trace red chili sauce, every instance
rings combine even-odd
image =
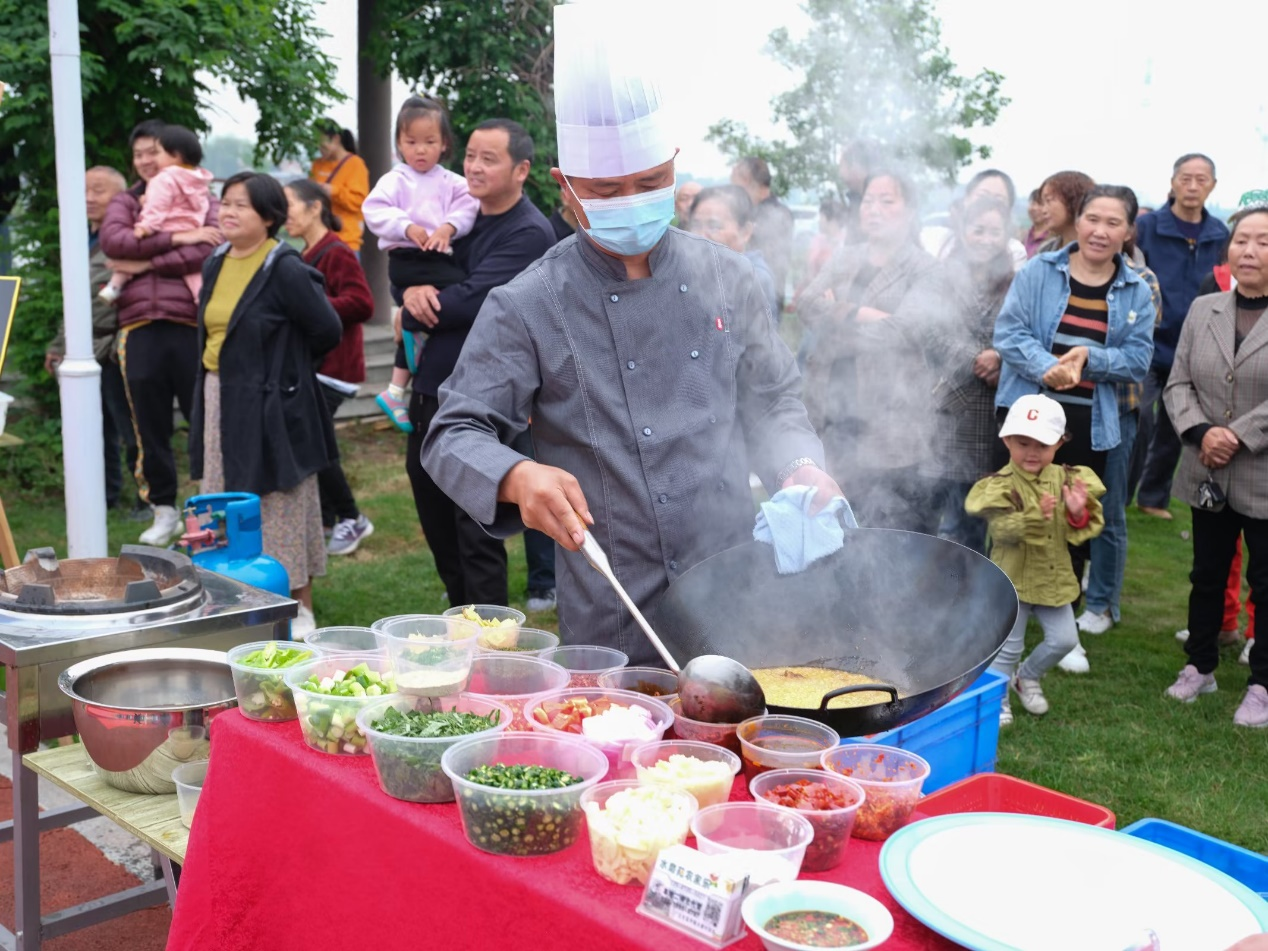
[[[817,911],[794,911],[775,915],[762,926],[769,934],[786,941],[813,947],[848,947],[864,943],[868,940],[867,932],[854,921],[834,913]]]

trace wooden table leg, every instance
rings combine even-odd
[[[18,557],[15,544],[2,502],[0,502],[0,559],[5,569],[18,567],[20,563]]]

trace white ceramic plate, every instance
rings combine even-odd
[[[933,817],[905,827],[888,839],[879,859],[882,878],[893,896],[908,912],[939,933],[975,951],[1123,951],[1148,928],[1157,933],[1162,951],[1222,951],[1246,936],[1268,930],[1268,902],[1223,873],[1175,851],[1112,830],[1056,819],[1009,814],[980,813]]]

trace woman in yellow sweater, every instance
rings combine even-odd
[[[356,253],[361,250],[363,238],[363,217],[361,208],[370,190],[368,167],[358,154],[355,138],[351,130],[342,128],[332,121],[323,122],[319,149],[320,157],[312,163],[309,178],[318,184],[330,195],[333,212],[343,222],[338,237]]]
[[[200,359],[190,438],[191,471],[204,493],[239,491],[260,495],[264,552],[281,561],[288,572],[292,596],[302,603],[292,634],[301,637],[315,625],[311,610],[311,578],[324,573],[326,556],[316,475],[338,457],[331,419],[320,396],[314,370],[318,359],[340,341],[342,326],[324,291],[321,275],[304,263],[296,249],[275,239],[289,207],[282,186],[269,176],[245,171],[227,180],[222,195],[220,226],[227,240],[205,263],[199,313]]]

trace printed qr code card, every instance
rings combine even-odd
[[[663,849],[658,856],[637,911],[672,927],[690,936],[719,948],[737,941],[746,934],[740,914],[741,905],[748,883],[748,878],[720,870],[714,856],[707,856],[684,844]]]

